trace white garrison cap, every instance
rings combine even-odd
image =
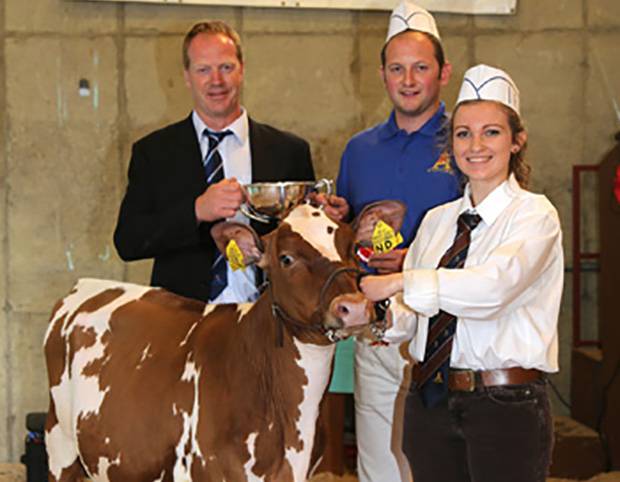
[[[464,101],[471,100],[490,100],[499,102],[513,109],[516,113],[520,115],[519,103],[519,91],[516,85],[507,73],[499,69],[482,64],[469,68],[465,73],[463,81],[456,103],[456,105]]]
[[[386,43],[393,37],[398,34],[408,30],[412,30],[424,32],[429,34],[440,40],[439,32],[438,32],[434,18],[428,11],[420,7],[409,0],[402,0],[396,8],[392,12],[390,18]]]

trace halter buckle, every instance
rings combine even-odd
[[[336,330],[331,328],[326,330],[325,330],[324,334],[329,341],[333,343],[335,343],[340,341],[344,338],[342,336],[338,334],[338,330]]]

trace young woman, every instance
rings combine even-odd
[[[451,122],[451,148],[457,164],[467,180],[463,197],[428,212],[406,257],[403,273],[364,277],[360,286],[371,301],[394,296],[391,313],[392,327],[386,335],[389,342],[411,338],[410,353],[418,361],[406,403],[403,448],[412,467],[415,482],[531,482],[544,481],[550,461],[552,442],[552,426],[545,374],[557,371],[557,322],[563,283],[563,258],[558,214],[546,197],[526,191],[529,169],[523,158],[527,137],[519,113],[519,93],[512,79],[502,70],[480,65],[467,70]]]

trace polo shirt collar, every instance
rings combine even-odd
[[[445,104],[442,100],[437,110],[429,120],[418,130],[410,134],[419,134],[430,137],[433,137],[437,135],[437,131],[442,128],[445,121]],[[387,120],[387,121],[382,124],[379,131],[380,138],[384,140],[393,137],[402,132],[406,135],[409,135],[404,130],[399,128],[396,122],[394,109]]]

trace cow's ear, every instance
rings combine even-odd
[[[366,244],[370,242],[376,223],[380,220],[392,227],[395,232],[400,232],[406,211],[406,207],[402,202],[393,200],[386,200],[373,203],[366,206],[353,222],[353,228],[355,232],[355,241],[359,243]]]
[[[246,266],[256,263],[262,258],[264,251],[262,242],[256,232],[249,226],[242,223],[234,222],[221,222],[214,225],[211,229],[211,234],[217,246],[218,250],[222,253],[227,253],[226,249],[230,241],[234,240],[243,255],[243,261]]]

